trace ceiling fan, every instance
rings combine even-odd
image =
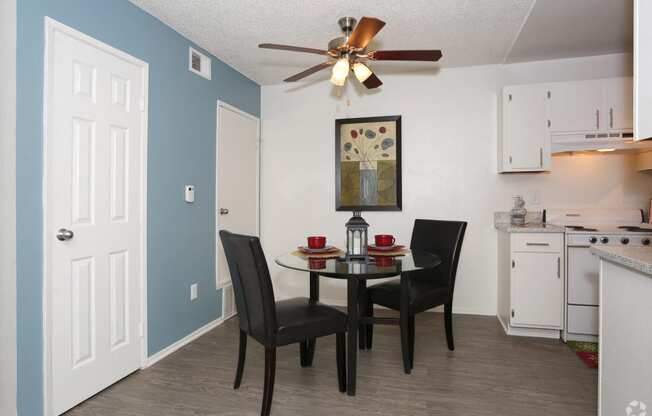
[[[437,62],[442,56],[441,50],[386,50],[366,51],[367,46],[378,32],[385,26],[385,22],[373,17],[362,17],[359,23],[353,17],[343,17],[337,21],[344,35],[330,41],[327,50],[309,48],[286,45],[266,43],[260,44],[259,48],[291,51],[309,53],[328,56],[332,59],[307,69],[284,80],[286,82],[295,82],[321,70],[333,66],[330,81],[337,86],[343,86],[351,69],[356,78],[369,89],[377,88],[382,85],[382,82],[365,63],[367,60],[376,61],[418,61]]]

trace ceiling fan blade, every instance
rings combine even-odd
[[[306,77],[321,70],[329,67],[335,63],[332,61],[328,61],[312,67],[307,69],[288,78],[283,81],[286,82],[294,82]]]
[[[378,87],[382,85],[383,84],[381,80],[372,72],[372,74],[362,83],[369,89],[373,89]]]
[[[323,55],[327,55],[329,51],[317,49],[287,45],[266,43],[258,44],[259,48],[268,49],[284,50],[289,51],[309,53]]]
[[[375,51],[368,54],[369,58],[375,60],[398,61],[426,61],[437,62],[442,56],[442,52],[439,50],[381,50],[379,51]]]
[[[348,40],[348,45],[357,48],[364,49],[378,32],[385,26],[386,23],[376,18],[368,17],[362,17],[355,27]]]

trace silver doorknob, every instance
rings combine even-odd
[[[226,208],[220,208],[220,212],[219,210],[220,215],[225,215],[229,214],[229,210]]]
[[[74,237],[74,233],[70,230],[64,229],[66,228],[62,228],[57,231],[57,232],[56,236],[59,241],[66,241],[71,239]]]

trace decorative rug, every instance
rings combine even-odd
[[[589,342],[573,341],[568,341],[567,344],[588,367],[598,369],[599,359],[598,343]]]

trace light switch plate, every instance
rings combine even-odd
[[[190,288],[190,300],[192,301],[197,299],[198,295],[198,286],[195,282],[195,284],[192,284]]]

